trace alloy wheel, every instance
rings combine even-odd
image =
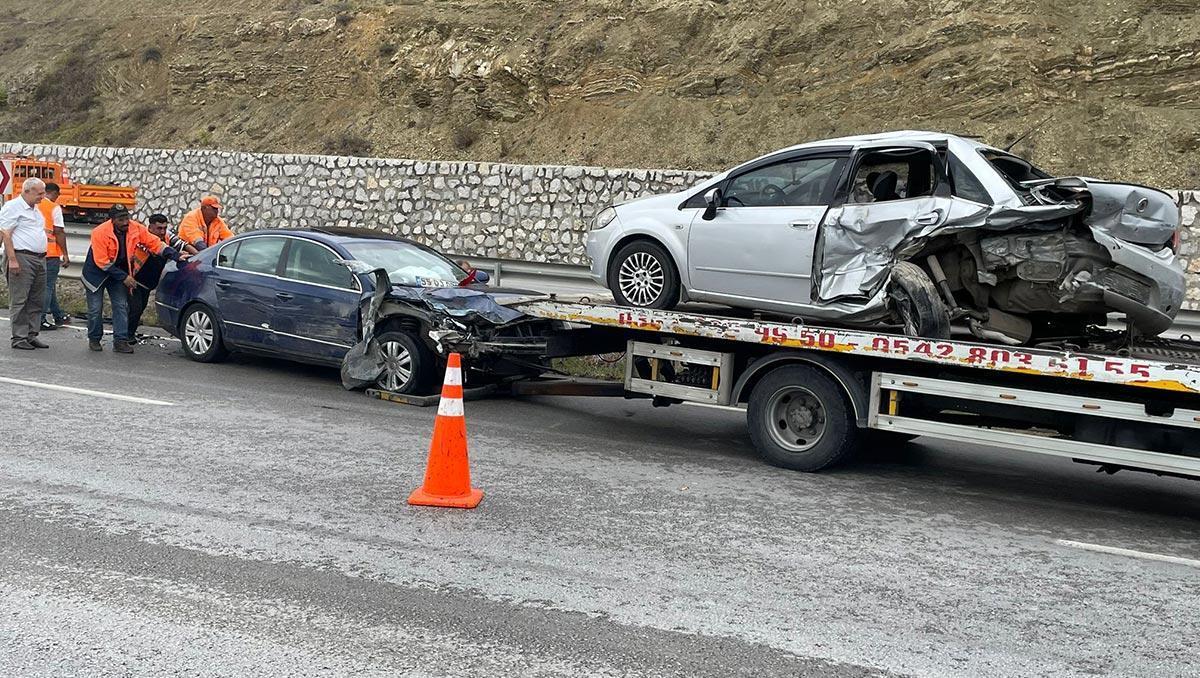
[[[190,351],[197,356],[206,354],[212,346],[214,338],[214,332],[211,316],[204,311],[198,310],[189,315],[184,327],[184,337]]]
[[[379,385],[389,391],[398,391],[405,387],[412,378],[413,372],[412,356],[409,350],[401,342],[389,341],[380,345],[380,352],[384,362],[384,370],[379,379]]]
[[[629,301],[638,306],[648,306],[654,303],[663,292],[665,285],[665,273],[662,265],[655,256],[646,252],[633,252],[621,264],[618,275],[618,285],[623,296]]]

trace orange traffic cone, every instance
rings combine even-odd
[[[481,501],[483,494],[481,490],[471,487],[464,416],[461,359],[459,353],[451,353],[449,357],[423,484],[408,497],[408,504],[415,505],[466,508],[475,508]]]

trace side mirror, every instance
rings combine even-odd
[[[704,194],[704,199],[706,204],[706,208],[702,215],[702,219],[706,221],[710,221],[714,219],[721,202],[722,196],[719,188],[713,188]]]

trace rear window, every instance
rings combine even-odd
[[[1020,188],[1021,182],[1052,178],[1052,176],[1023,159],[1013,155],[999,151],[988,149],[980,150],[981,155],[1008,181],[1015,187]]]

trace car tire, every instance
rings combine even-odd
[[[667,251],[656,243],[645,240],[638,240],[623,246],[611,260],[608,273],[609,287],[618,305],[657,309],[671,309],[678,303],[680,296],[680,279],[676,265]]]
[[[949,311],[932,280],[921,268],[910,262],[897,262],[892,269],[889,294],[895,314],[903,326],[904,332],[907,336],[940,339],[949,339],[951,335]]]
[[[184,353],[191,360],[203,363],[219,362],[228,356],[228,351],[224,343],[218,318],[214,310],[204,304],[195,304],[187,309],[180,322],[179,335]]]
[[[414,395],[427,395],[431,393],[438,362],[436,356],[417,338],[408,332],[397,330],[390,330],[379,334],[376,339],[384,365],[384,371],[376,381],[377,388],[395,393]]]
[[[789,365],[774,369],[760,380],[752,390],[747,411],[748,430],[754,446],[766,461],[776,466],[799,471],[814,472],[844,461],[856,450],[861,438],[849,396],[843,387],[825,371],[806,365]]]

